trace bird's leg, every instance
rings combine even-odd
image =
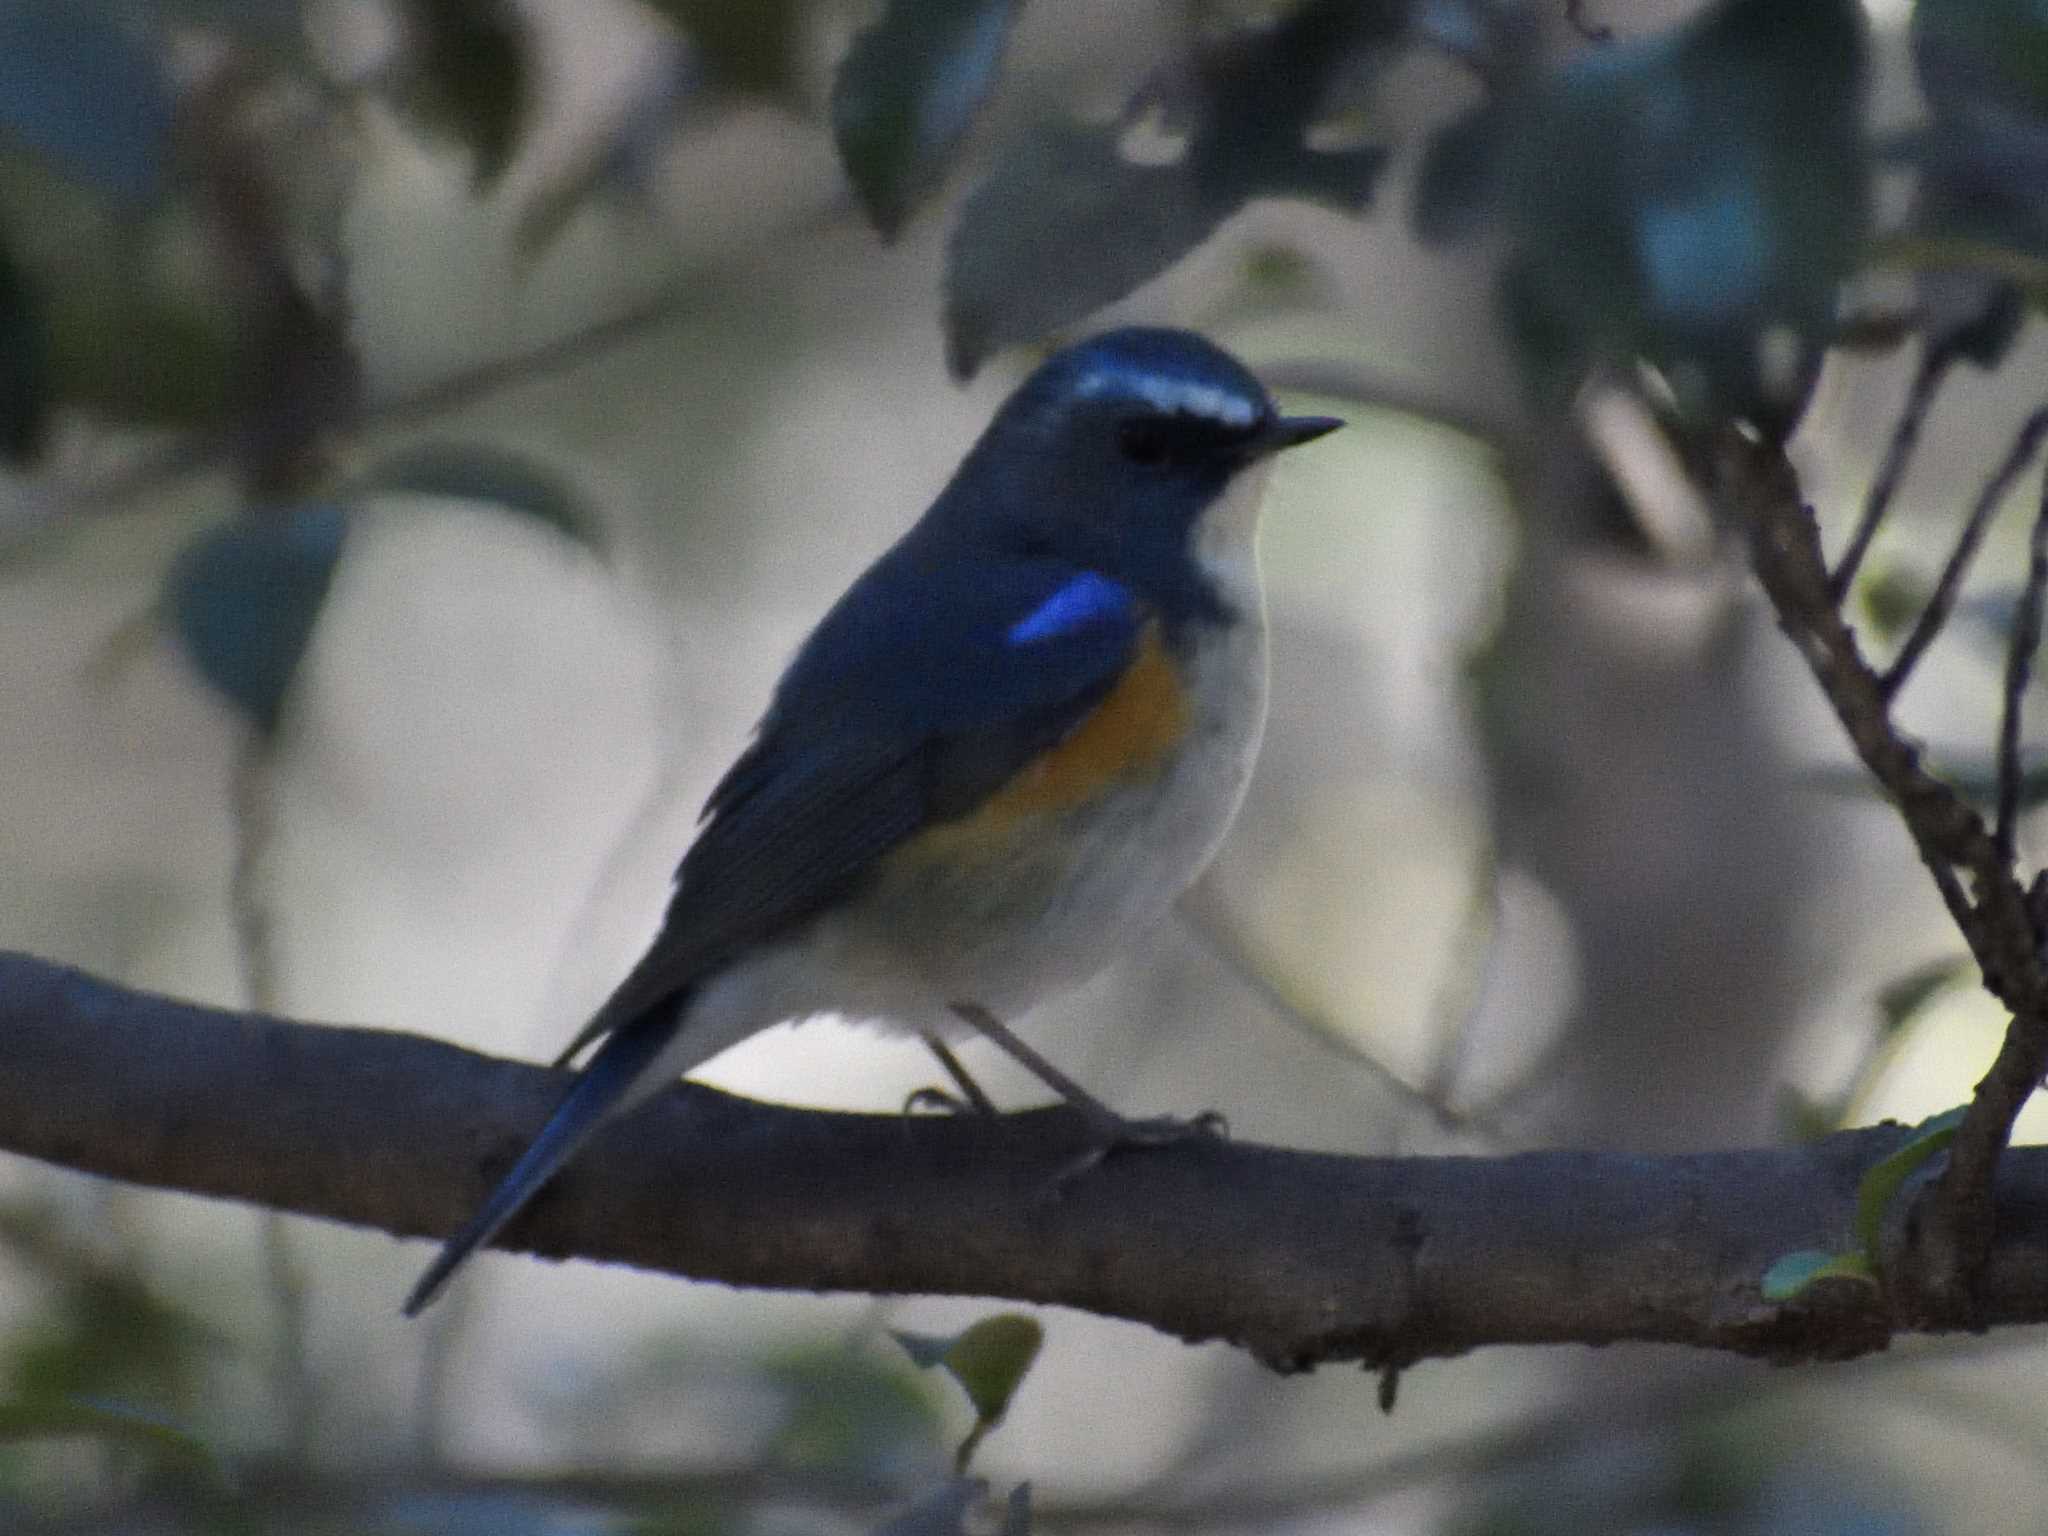
[[[993,1117],[998,1113],[992,1100],[967,1070],[947,1044],[935,1034],[926,1031],[921,1038],[959,1089],[962,1096],[958,1099],[938,1088],[922,1088],[911,1094],[905,1106],[905,1113],[928,1107],[955,1112],[965,1110],[974,1114]]]
[[[1211,1111],[1188,1120],[1163,1117],[1141,1120],[1128,1120],[1094,1097],[1006,1027],[986,1009],[977,1004],[956,1002],[950,1006],[957,1016],[1049,1086],[1089,1123],[1093,1147],[1059,1176],[1061,1184],[1089,1170],[1116,1149],[1165,1145],[1195,1136],[1216,1135],[1226,1130],[1221,1116]]]

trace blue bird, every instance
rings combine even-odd
[[[851,585],[806,640],[780,680],[754,740],[711,793],[657,938],[557,1063],[601,1042],[540,1133],[475,1216],[451,1238],[404,1303],[416,1315],[471,1252],[490,1241],[607,1121],[742,1039],[780,1022],[831,1012],[921,1033],[980,1103],[943,1042],[978,1031],[1030,1068],[1087,1117],[1100,1147],[1172,1135],[1173,1122],[1125,1122],[1010,1033],[1006,1021],[1092,977],[1182,893],[1212,857],[1241,802],[1261,739],[1266,706],[1266,625],[1255,548],[1258,509],[1272,455],[1335,430],[1335,418],[1282,416],[1258,379],[1228,354],[1190,332],[1134,327],[1102,334],[1051,356],[1009,397],[926,514]]]

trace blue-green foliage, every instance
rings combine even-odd
[[[46,0],[0,0],[0,126],[13,141],[51,157],[73,174],[93,182],[120,199],[139,204],[152,199],[161,188],[170,151],[173,100],[148,36],[115,20],[109,8],[80,3],[59,4]]]
[[[1767,0],[1728,0],[1677,32],[1585,51],[1554,74],[1503,82],[1497,94],[1439,135],[1418,185],[1417,227],[1426,237],[1449,238],[1504,224],[1516,252],[1504,297],[1537,382],[1568,389],[1592,363],[1646,358],[1664,369],[1686,405],[1701,415],[1768,415],[1792,403],[1803,378],[1775,379],[1759,346],[1774,327],[1813,350],[1828,339],[1841,283],[1860,261],[1867,224],[1868,160],[1862,125],[1866,56],[1861,9],[1853,0],[1817,0],[1790,7]]]
[[[876,24],[858,37],[836,76],[831,104],[834,134],[846,171],[877,229],[892,238],[908,216],[917,197],[938,182],[950,153],[963,137],[995,81],[1019,0],[893,0]]]
[[[182,649],[204,679],[265,733],[276,729],[289,688],[316,623],[344,543],[348,514],[339,504],[314,502],[278,511],[247,515],[200,535],[179,554],[165,586],[167,612]]]

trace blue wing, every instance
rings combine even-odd
[[[831,903],[888,851],[923,827],[969,813],[1040,752],[1066,735],[1116,683],[1136,649],[1144,615],[1128,590],[1105,577],[1045,561],[981,569],[970,591],[938,591],[936,571],[898,568],[906,546],[899,546],[844,596],[792,661],[754,743],[711,793],[700,834],[682,861],[663,928],[643,960],[562,1057],[651,1010],[663,1014],[706,975]]]
[[[928,566],[914,537],[879,561],[824,619],[787,670],[755,740],[711,794],[699,835],[682,861],[663,927],[647,953],[556,1064],[568,1061],[593,1039],[605,1040],[543,1129],[477,1215],[451,1239],[404,1304],[408,1316],[422,1310],[471,1251],[489,1242],[632,1094],[683,1024],[687,994],[738,955],[800,923],[840,896],[885,854],[926,825],[968,814],[1036,755],[1071,731],[1116,683],[1138,644],[1144,617],[1129,590],[1103,576],[1044,561],[979,569],[970,587],[945,586],[944,561]]]

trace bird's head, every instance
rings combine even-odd
[[[1052,556],[1149,584],[1237,546],[1249,551],[1263,469],[1277,452],[1312,441],[1343,424],[1333,417],[1283,417],[1264,385],[1237,359],[1193,332],[1130,327],[1098,335],[1052,355],[1012,393],[964,464],[948,496],[1015,554]]]

